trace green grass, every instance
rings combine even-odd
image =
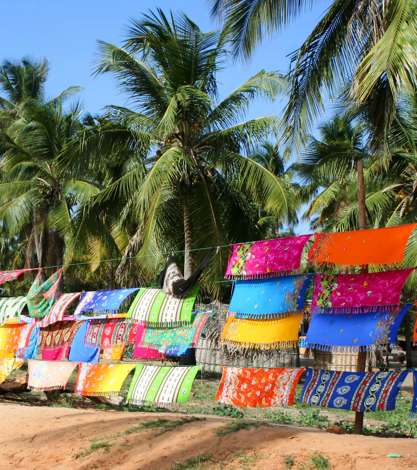
[[[254,428],[261,426],[262,424],[263,423],[244,421],[237,420],[229,423],[224,427],[216,431],[217,436],[223,436],[240,431],[241,430],[246,430],[256,427]]]
[[[288,455],[284,457],[283,461],[285,468],[286,469],[290,469],[294,467],[295,463],[295,461],[292,455]]]
[[[111,446],[112,445],[108,442],[104,441],[92,441],[89,448],[81,450],[75,457],[76,459],[83,458],[84,458],[90,455],[94,452],[101,449],[105,449],[108,450]]]
[[[328,470],[331,468],[329,460],[324,456],[320,454],[314,454],[311,458],[311,462],[313,466],[314,469],[319,470]]]
[[[211,460],[211,457],[208,455],[201,455],[194,457],[190,458],[183,462],[176,463],[175,465],[171,467],[171,470],[199,470],[203,468],[204,468],[205,464]]]
[[[160,430],[155,434],[159,436],[162,434],[170,431],[178,427],[197,421],[201,421],[203,418],[191,417],[186,417],[188,418],[183,418],[175,420],[169,420],[161,418],[151,421],[147,421],[141,424],[141,428],[150,429],[154,428]],[[135,426],[134,428],[130,428],[130,433],[135,432],[140,426]],[[129,434],[129,428],[125,433]]]

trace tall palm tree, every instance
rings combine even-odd
[[[242,196],[251,204],[259,205],[284,220],[289,217],[294,207],[293,195],[287,182],[246,155],[275,128],[277,122],[275,117],[262,117],[250,120],[242,120],[251,101],[260,95],[272,100],[284,84],[283,78],[275,73],[261,71],[220,102],[217,98],[216,73],[222,65],[226,52],[224,35],[212,32],[204,33],[186,15],[166,16],[159,10],[144,16],[144,20],[133,22],[123,49],[101,41],[101,60],[96,73],[113,73],[138,109],[134,111],[114,107],[113,112],[136,129],[139,135],[150,135],[155,157],[144,175],[143,169],[130,172],[106,191],[124,195],[136,216],[139,228],[131,240],[135,247],[140,249],[139,256],[151,257],[151,253],[183,248],[185,276],[189,275],[200,253],[194,251],[202,247],[223,245],[240,237],[231,223],[230,212],[244,214]],[[216,274],[220,273],[224,256],[218,259]]]

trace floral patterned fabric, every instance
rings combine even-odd
[[[72,373],[78,365],[77,363],[65,361],[61,362],[62,361],[30,360],[28,362],[28,387],[33,390],[40,391],[47,391],[65,389]]]
[[[268,240],[237,244],[233,246],[231,255],[228,262],[225,277],[233,279],[253,279],[287,274],[300,269],[302,253],[311,235],[303,235],[303,236],[280,238]]]
[[[81,299],[74,313],[75,317],[79,319],[104,318],[108,315],[113,315],[119,313],[121,308],[138,289],[136,288],[125,288],[127,289],[106,290],[85,292],[81,295]]]
[[[409,371],[359,372],[351,372],[316,370],[308,368],[306,377],[301,397],[301,402],[307,405],[341,409],[361,412],[372,411],[388,411],[394,409],[397,396],[401,386]]]
[[[236,318],[269,319],[277,318],[286,316],[303,309],[306,294],[310,285],[311,276],[307,275],[296,275],[270,279],[243,281],[236,281],[234,285],[233,292],[229,308],[234,314]]]
[[[315,279],[312,303],[312,312],[315,313],[365,313],[390,310],[398,311],[400,303],[401,292],[406,281],[412,271],[412,269],[383,272],[379,273],[327,275],[317,274]]]
[[[108,348],[112,346],[125,343],[129,341],[133,342],[137,332],[137,324],[133,322],[123,319],[107,319],[103,320],[90,320],[85,338],[85,342],[90,345],[97,345],[103,348]]]
[[[297,369],[277,368],[266,369],[258,368],[246,368],[224,367],[221,381],[216,395],[216,399],[224,404],[240,407],[272,407],[274,406],[285,407],[293,405],[296,387],[305,369],[301,368]]]
[[[135,368],[135,364],[91,364],[81,363],[79,370],[75,389],[75,393],[84,396],[109,396],[119,394],[123,384],[130,372]]]

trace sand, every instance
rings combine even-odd
[[[226,418],[208,417],[186,422],[192,417],[178,414],[138,413],[76,409],[41,406],[26,406],[18,404],[0,404],[1,421],[0,434],[0,469],[89,469],[160,470],[177,468],[186,469],[300,469],[321,468],[312,466],[311,459],[314,454],[320,454],[328,459],[332,469],[378,470],[403,469],[417,469],[417,441],[412,439],[367,437],[351,435],[339,435],[317,430],[284,426],[265,426],[243,429],[223,435],[218,434],[235,421]],[[199,457],[205,463],[200,466],[192,466],[189,459]],[[389,453],[399,454],[398,458],[388,458]]]

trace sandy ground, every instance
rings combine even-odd
[[[283,426],[265,426],[239,430],[222,435],[222,431],[235,421],[225,418],[205,418],[187,422],[192,418],[176,414],[138,413],[0,404],[0,469],[121,469],[130,470],[197,469],[314,469],[311,463],[312,454],[319,453],[329,460],[332,469],[385,469],[417,469],[417,442],[412,439],[381,438],[330,434],[322,431]],[[199,456],[206,461],[200,466],[192,466],[189,459]],[[390,453],[400,454],[394,459],[386,456]]]

